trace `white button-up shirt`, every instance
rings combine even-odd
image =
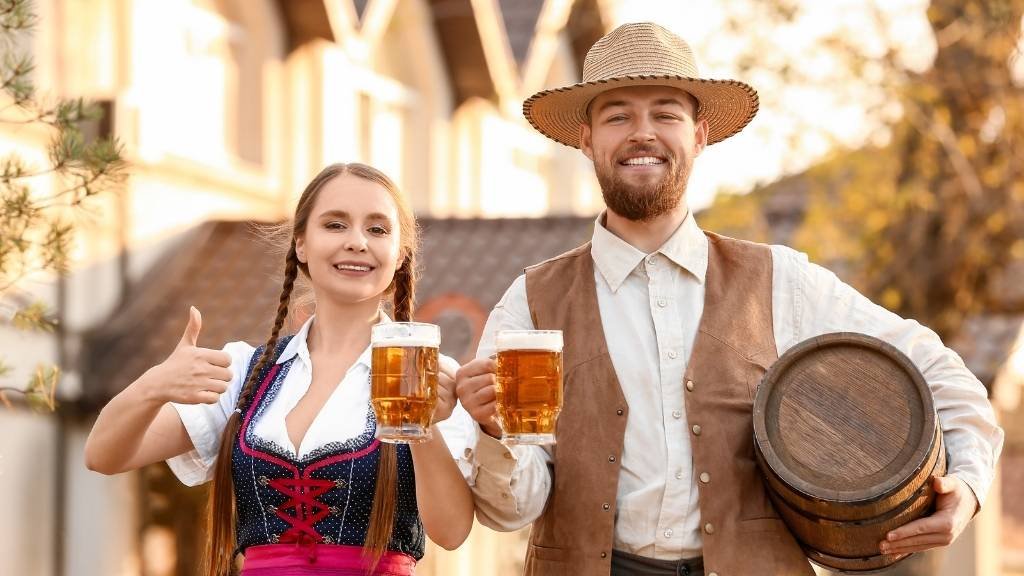
[[[313,366],[307,344],[307,336],[315,317],[311,317],[289,342],[276,362],[280,364],[295,358],[278,392],[258,419],[253,422],[253,434],[265,442],[281,447],[292,459],[302,460],[318,449],[332,443],[341,442],[360,436],[365,430],[370,399],[371,348],[367,347],[350,368],[313,420],[298,447],[294,446],[286,428],[286,417],[307,392],[312,381]],[[166,460],[172,471],[186,485],[195,486],[211,479],[223,432],[229,417],[235,408],[248,367],[256,348],[244,342],[231,342],[222,349],[231,356],[232,380],[216,404],[172,404],[177,411],[195,447],[192,451]],[[469,458],[478,430],[461,404],[457,404],[452,416],[436,425],[467,480],[472,469]],[[438,360],[446,370],[454,372],[459,364],[443,354]]]
[[[678,559],[701,555],[702,543],[698,494],[701,470],[694,470],[686,414],[683,410],[685,373],[703,311],[709,242],[690,214],[660,249],[647,255],[608,231],[599,217],[591,242],[598,305],[612,363],[630,409],[618,485],[613,547],[626,552],[661,559]],[[774,336],[779,356],[804,339],[836,331],[860,332],[886,340],[908,355],[925,376],[933,395],[950,457],[949,471],[969,484],[980,502],[984,502],[1003,439],[982,385],[967,369],[957,354],[943,345],[935,333],[912,320],[906,320],[871,302],[826,269],[808,262],[806,255],[783,246],[771,246],[773,265],[772,307]],[[498,530],[515,530],[528,524],[540,516],[551,486],[551,451],[530,445],[507,448],[486,434],[479,434],[473,488],[478,504],[478,519]],[[518,277],[489,316],[477,354],[482,358],[493,354],[497,330],[534,328],[526,299],[525,276]]]

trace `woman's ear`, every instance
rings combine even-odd
[[[299,262],[304,264],[308,262],[306,256],[304,249],[304,239],[300,236],[295,238],[295,247],[296,257]]]

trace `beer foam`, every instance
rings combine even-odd
[[[439,347],[439,339],[409,336],[395,336],[397,337],[387,338],[372,342],[373,348],[382,347],[418,347],[435,348]]]
[[[384,322],[374,326],[371,331],[371,341],[373,347],[424,347],[435,348],[439,347],[440,339],[439,327],[435,325],[422,323],[390,322]]]
[[[510,350],[542,350],[556,352],[561,352],[563,345],[562,332],[539,332],[517,331],[506,331],[496,334],[495,347],[497,351]]]

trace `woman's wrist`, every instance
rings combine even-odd
[[[132,384],[138,401],[158,407],[170,401],[165,394],[166,388],[163,384],[160,372],[161,365],[157,364],[149,369]]]

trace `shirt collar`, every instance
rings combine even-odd
[[[282,352],[276,363],[281,364],[290,360],[296,356],[305,363],[311,366],[307,340],[309,331],[316,316],[312,315],[301,327]],[[363,365],[369,368],[371,361],[371,345],[366,348],[357,359],[355,363]],[[383,311],[380,312],[381,318],[380,323],[387,323],[392,321],[388,315]]]
[[[605,279],[614,294],[633,270],[648,256],[611,232],[603,225],[604,213],[596,219],[592,241],[592,256],[597,268]],[[708,240],[697,224],[691,210],[682,223],[663,245],[652,254],[661,254],[674,263],[690,273],[703,285],[706,276],[708,253]]]

